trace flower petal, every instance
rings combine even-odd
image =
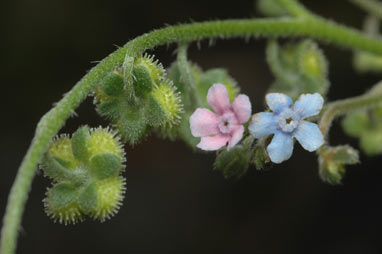
[[[299,114],[301,118],[304,118],[316,115],[319,113],[322,108],[324,100],[322,96],[318,93],[313,93],[315,94],[304,94],[300,95],[299,99],[295,102],[294,107],[294,111]]]
[[[246,123],[249,119],[251,115],[252,110],[251,109],[251,103],[247,95],[239,94],[235,99],[232,104],[233,110],[239,121],[239,123]]]
[[[277,127],[276,123],[274,119],[273,113],[267,112],[263,112],[253,115],[253,116],[250,124],[248,128],[252,135],[256,138],[261,138],[269,135],[275,133]]]
[[[317,150],[324,142],[323,136],[317,124],[305,121],[301,121],[297,129],[294,134],[295,137],[303,147],[304,149],[309,151],[311,152]]]
[[[270,144],[268,145],[267,150],[269,156],[272,162],[276,163],[280,163],[290,158],[293,152],[293,140],[292,136],[289,135],[282,132],[276,132]]]
[[[244,127],[241,125],[240,125],[233,131],[232,136],[228,144],[227,150],[231,149],[233,147],[242,139],[244,131]]]
[[[191,115],[190,120],[190,127],[192,135],[196,137],[201,137],[216,134],[219,132],[218,127],[218,116],[214,113],[209,110],[210,109],[201,108],[197,108],[195,112]]]
[[[285,108],[289,108],[292,104],[292,99],[288,96],[284,94],[280,93],[270,93],[266,95],[266,102],[270,109],[275,112],[279,112],[283,109]]]
[[[199,148],[203,150],[211,151],[213,150],[217,150],[226,145],[226,144],[230,139],[231,137],[227,135],[218,135],[214,136],[202,137],[200,143],[196,146]]]
[[[222,84],[217,83],[211,86],[208,91],[207,97],[207,101],[209,105],[213,108],[216,113],[221,114],[230,108],[229,97],[226,87]]]

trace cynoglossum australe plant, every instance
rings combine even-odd
[[[209,72],[197,69],[181,52],[184,43],[210,38],[223,38],[261,36],[274,38],[279,36],[302,37],[326,41],[340,46],[373,54],[382,54],[382,48],[380,38],[366,36],[355,30],[331,22],[312,14],[297,2],[288,0],[279,0],[272,3],[281,11],[271,12],[262,6],[265,14],[282,15],[288,17],[238,20],[217,21],[167,27],[144,35],[131,41],[101,62],[94,68],[49,112],[42,118],[36,131],[36,136],[21,166],[10,196],[2,232],[1,249],[2,253],[11,253],[15,251],[17,233],[28,191],[38,162],[42,162],[51,141],[73,111],[89,93],[94,92],[97,100],[97,108],[101,115],[110,120],[112,124],[129,144],[137,144],[153,130],[165,136],[169,133],[174,137],[188,141],[176,130],[178,121],[184,127],[182,120],[191,116],[194,110],[208,107],[207,95],[209,88],[203,90],[204,96],[197,90],[200,84],[200,77]],[[180,79],[184,84],[184,92],[179,88],[174,80],[168,80],[170,75],[155,80],[139,59],[145,51],[154,47],[173,42],[180,44],[177,63],[179,67]],[[318,46],[312,41],[311,51],[297,50],[291,54],[296,61],[286,62],[288,71],[296,76],[296,86],[299,86],[299,94],[324,93],[316,89],[315,85],[309,86],[312,90],[304,90],[305,82],[318,83],[314,77],[324,82],[318,84],[327,84],[326,76],[320,71],[320,60],[325,57],[316,50]],[[371,93],[367,93],[361,98],[354,98],[325,105],[319,119],[321,130],[325,135],[333,117],[366,108],[372,110],[380,100],[379,93],[375,91]],[[234,147],[242,149],[241,168],[246,168],[252,160],[259,165],[269,160],[266,149],[271,141],[266,137],[262,140],[253,140],[245,130],[241,142]],[[223,114],[224,118],[215,119],[213,123],[224,133],[225,124],[238,125],[233,118]],[[234,176],[236,167],[231,169],[229,164],[217,161],[214,166],[224,165],[223,171],[226,176]],[[236,158],[237,151],[232,149],[228,151],[218,151],[218,158]],[[119,80],[117,85],[104,85],[104,79],[116,72]],[[319,151],[322,161],[329,161],[332,153]],[[273,91],[285,93],[292,97],[298,96],[289,94],[287,90],[289,83],[279,84],[285,90]],[[229,107],[219,101],[218,105],[224,105],[223,112],[242,112],[241,110],[231,111]],[[217,77],[209,81],[210,87],[215,83],[225,83]],[[90,176],[85,174],[83,181],[80,177],[75,177],[80,183],[89,181]],[[329,165],[345,162],[349,163],[356,161],[341,159]],[[300,44],[310,44],[303,41],[290,48],[299,48]],[[326,149],[329,145],[327,140],[321,148]],[[193,98],[190,103],[186,101],[187,96]],[[279,78],[274,71],[275,83]],[[216,135],[212,132],[205,132],[209,135]],[[244,169],[239,171],[238,175],[242,175]],[[308,80],[309,74],[314,78]],[[90,194],[86,200],[92,199]],[[63,177],[69,172],[64,171]],[[69,190],[64,196],[69,196]],[[97,91],[105,93],[99,95]],[[325,86],[316,86],[321,89]]]

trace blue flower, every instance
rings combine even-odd
[[[279,93],[270,93],[266,95],[266,101],[269,107],[274,112],[262,112],[254,115],[248,129],[255,138],[261,138],[273,134],[275,135],[267,148],[268,155],[273,163],[280,163],[290,158],[293,151],[293,136],[297,139],[304,149],[311,152],[316,150],[324,143],[323,136],[317,124],[306,121],[304,119],[318,114],[322,108],[324,100],[321,95],[317,93],[313,94],[302,94],[293,106],[292,100],[289,96]]]

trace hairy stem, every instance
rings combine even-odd
[[[186,90],[187,88],[186,93],[188,97],[188,101],[186,102],[190,102],[190,105],[196,105],[201,106],[203,105],[199,96],[197,96],[195,81],[193,77],[191,67],[190,69],[190,64],[187,57],[187,51],[189,43],[185,42],[179,44],[177,55],[177,61],[182,80],[186,86],[185,88]],[[189,105],[185,105],[187,109]]]
[[[378,1],[374,0],[349,0],[349,1],[358,6],[370,14],[371,14],[379,18],[380,19],[382,19],[382,3]]]
[[[331,124],[336,117],[340,116],[359,109],[376,106],[382,104],[382,82],[380,82],[372,89],[368,92],[362,95],[355,97],[336,101],[329,104],[327,106],[323,113],[323,114],[319,123],[319,127],[325,138],[327,138],[328,132],[330,128]]]
[[[1,231],[0,254],[11,254],[15,251],[17,236],[26,199],[38,164],[50,141],[57,133],[74,110],[84,100],[100,79],[116,67],[121,65],[126,60],[124,66],[127,74],[129,74],[129,66],[136,55],[157,46],[174,42],[199,40],[207,38],[222,38],[264,36],[290,36],[297,37],[306,36],[337,44],[343,47],[361,50],[382,55],[382,40],[368,37],[355,30],[323,20],[301,19],[246,19],[244,20],[231,20],[196,23],[184,25],[172,26],[150,32],[134,39],[107,57],[85,75],[61,101],[42,118],[37,127],[35,136],[22,162],[10,193]]]

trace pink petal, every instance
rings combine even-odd
[[[212,107],[217,114],[222,114],[222,113],[230,108],[229,98],[227,90],[225,86],[221,84],[214,84],[209,88],[207,96],[207,100],[208,104]]]
[[[240,94],[240,95],[236,97],[232,104],[233,110],[237,117],[239,121],[239,123],[246,123],[249,119],[251,115],[251,103],[247,95]]]
[[[196,137],[201,137],[216,134],[219,132],[218,127],[218,116],[214,113],[209,110],[210,109],[201,108],[197,108],[195,112],[191,115],[190,120],[190,127],[192,135]]]
[[[217,135],[215,136],[202,137],[201,139],[201,141],[197,146],[197,147],[203,150],[211,151],[213,150],[217,150],[226,145],[226,144],[230,139],[231,137],[227,135]]]
[[[230,140],[228,145],[227,150],[229,150],[233,147],[242,139],[244,131],[244,127],[241,125],[237,127],[232,134],[231,140]]]

